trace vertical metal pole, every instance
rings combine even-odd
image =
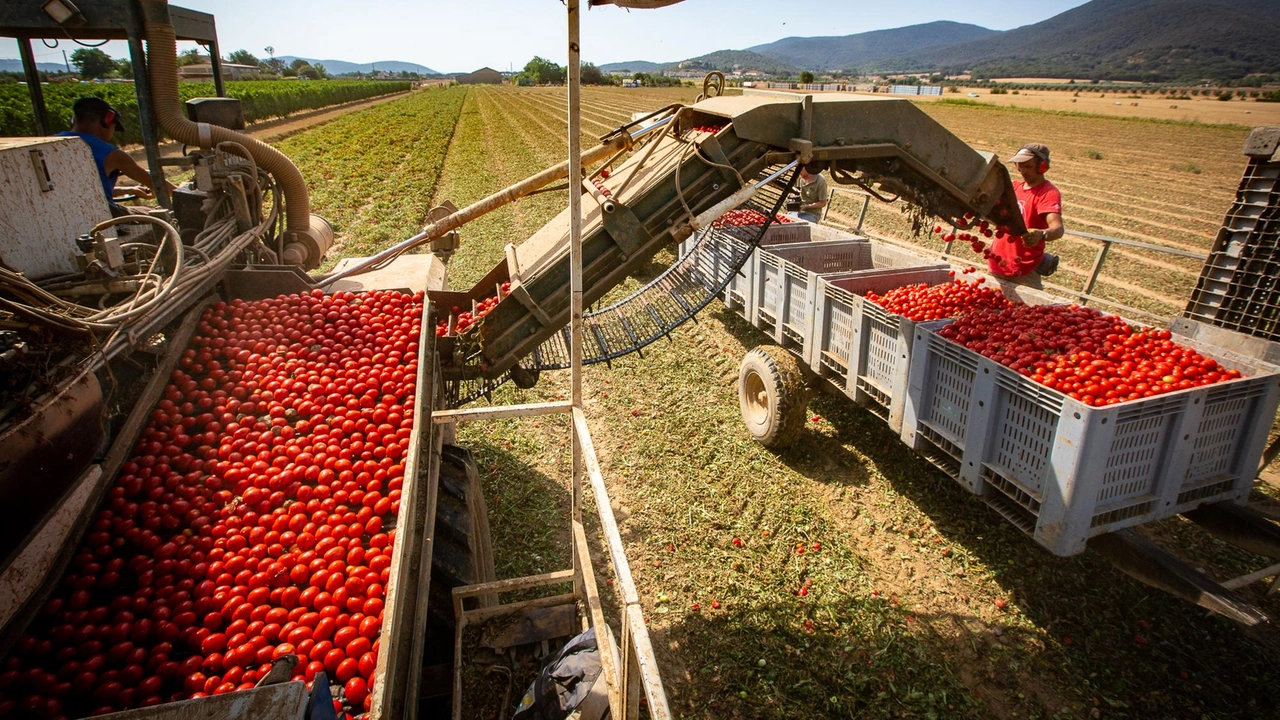
[[[139,127],[157,202],[163,207],[168,208],[172,207],[165,181],[164,169],[161,164],[158,144],[160,140],[154,113],[147,62],[140,33],[142,18],[136,13],[126,35],[132,64],[137,102]]]
[[[1103,241],[1103,245],[1097,255],[1089,276],[1086,282],[1081,299],[1081,305],[1087,304],[1087,300],[1086,296],[1092,293],[1112,243],[1109,241]]]
[[[868,211],[870,200],[870,195],[864,195],[864,201],[859,216],[857,225],[854,231],[859,233],[861,232],[866,215]]]
[[[222,72],[222,63],[215,25],[213,36],[210,43],[211,70],[213,74],[216,95],[219,97],[226,97],[225,87]]]
[[[44,99],[38,69],[30,42],[30,38],[18,38],[18,44],[29,94],[34,113],[37,135],[49,135],[53,132]]]
[[[570,221],[571,325],[571,365],[572,403],[575,408],[582,409],[582,315],[583,283],[582,278],[581,215],[582,175],[580,148],[580,83],[579,0],[567,0],[568,30],[568,66],[567,70],[568,100],[568,181]],[[583,465],[582,444],[574,424],[572,428],[572,516],[574,521],[581,521]],[[575,570],[590,559],[575,557]]]

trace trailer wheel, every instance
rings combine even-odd
[[[795,358],[785,350],[776,346],[759,346],[747,353],[740,366],[738,385],[741,414],[749,432],[754,440],[769,448],[783,448],[793,442],[804,424],[809,395],[806,380]]]
[[[452,662],[456,624],[451,590],[459,586],[493,580],[494,572],[487,513],[475,460],[468,449],[446,444],[442,449],[437,497],[428,611],[427,638],[423,664],[430,665]]]

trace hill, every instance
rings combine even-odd
[[[367,74],[375,71],[384,71],[392,73],[398,73],[403,71],[425,75],[437,75],[441,73],[420,64],[401,61],[379,61],[371,63],[352,63],[346,61],[327,59],[299,58],[295,56],[276,56],[287,65],[291,63],[296,59],[301,59],[313,65],[322,64],[329,75],[339,75],[352,74],[358,72]]]
[[[636,72],[649,72],[659,67],[660,63],[639,60],[631,61],[609,63],[600,65],[599,69],[605,72],[619,72],[623,71]]]
[[[904,55],[926,48],[950,45],[987,38],[1001,33],[980,26],[948,21],[939,21],[893,29],[873,31],[838,37],[790,37],[775,42],[747,48],[751,51],[773,57],[800,68],[816,71],[839,71],[854,70],[889,57]]]
[[[746,50],[721,50],[684,61],[660,64],[656,69],[665,70],[718,70],[724,72],[732,72],[735,68],[742,71],[755,70],[771,74],[796,73],[801,69],[782,59]]]
[[[0,72],[10,72],[23,73],[23,67],[21,59],[15,58],[0,58]],[[36,62],[37,68],[40,72],[59,73],[66,73],[66,66],[61,63],[54,63]]]
[[[1280,44],[1275,43],[1275,29],[1280,26],[1280,2],[1272,0],[1095,0],[1041,22],[1015,29],[984,39],[908,53],[873,64],[875,69],[889,71],[971,71],[983,77],[1064,77],[1159,81],[1241,78],[1252,73],[1280,73]]]

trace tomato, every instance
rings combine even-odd
[[[307,660],[293,675],[309,680],[322,669],[345,678],[351,711],[367,706],[393,538],[383,531],[397,511],[413,417],[405,408],[413,400],[421,296],[377,291],[363,294],[314,292],[249,302],[216,303],[207,308],[134,449],[93,520],[62,584],[41,610],[47,621],[14,643],[13,657],[0,675],[4,701],[56,717],[68,701],[67,715],[128,708],[252,687],[279,655],[298,654]],[[458,331],[478,325],[512,289],[506,282],[496,295],[454,312]],[[1212,370],[1186,365],[1176,372],[1178,382]]]

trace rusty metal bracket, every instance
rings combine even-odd
[[[651,242],[653,238],[632,210],[626,205],[615,200],[612,204],[612,210],[605,208],[602,212],[602,223],[612,239],[624,255],[624,261],[638,250]]]

